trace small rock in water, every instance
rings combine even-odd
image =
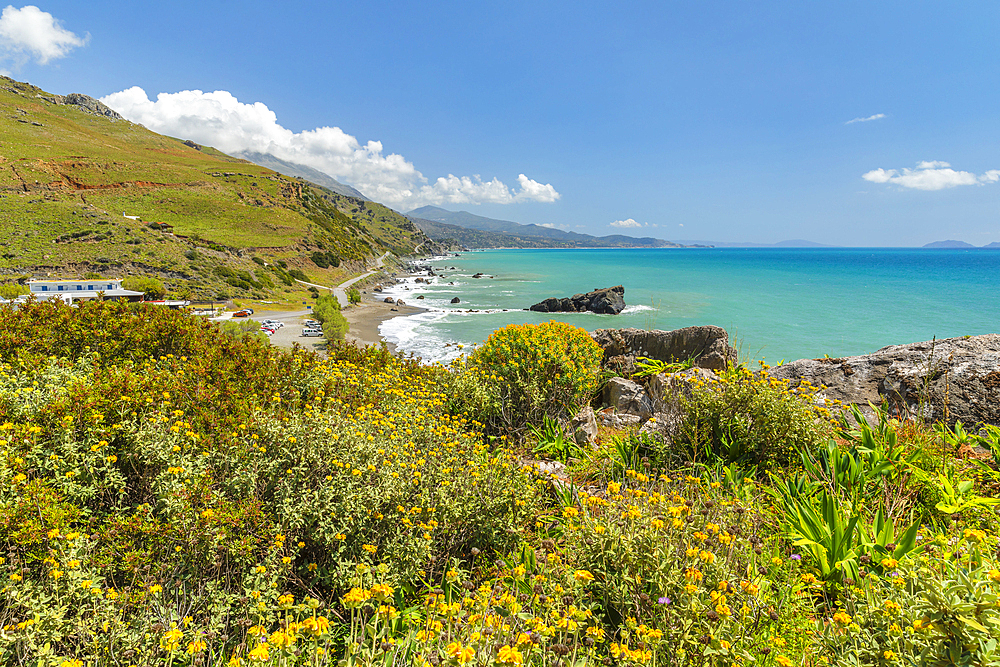
[[[460,303],[460,298],[458,297],[454,297],[451,301],[452,304],[455,304]]]

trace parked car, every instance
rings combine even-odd
[[[304,325],[307,325],[320,326],[320,322],[317,321],[313,319],[308,319],[304,320]]]
[[[308,337],[319,337],[323,336],[323,331],[316,329],[304,329],[301,335]]]
[[[283,322],[275,320],[264,320],[262,323],[263,325],[272,327],[276,329],[284,326]]]
[[[248,309],[237,311],[231,316],[235,318],[240,318],[249,317],[253,311]]]

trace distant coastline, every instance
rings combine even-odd
[[[1000,303],[984,302],[982,295],[1000,291],[1000,253],[970,253],[962,249],[886,248],[699,248],[707,252],[663,252],[658,248],[543,248],[485,249],[420,258],[420,263],[434,265],[437,276],[431,285],[409,281],[406,285],[390,286],[384,294],[430,310],[386,319],[378,324],[378,334],[401,350],[431,360],[449,361],[453,343],[476,345],[502,326],[559,319],[587,329],[632,327],[668,330],[706,324],[721,326],[737,336],[747,358],[776,360],[867,354],[887,345],[957,336],[999,332]],[[551,296],[566,296],[618,284],[624,284],[626,311],[619,315],[533,313],[523,310]],[[477,272],[491,277],[472,278]]]

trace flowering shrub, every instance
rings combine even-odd
[[[628,469],[619,481],[609,481],[605,493],[579,492],[579,503],[563,507],[558,520],[562,524],[559,556],[594,574],[587,593],[599,606],[615,635],[629,636],[655,647],[657,665],[678,665],[765,660],[775,647],[774,636],[796,636],[795,641],[782,639],[782,655],[800,653],[811,628],[805,627],[815,578],[802,578],[798,560],[788,560],[778,536],[766,529],[766,518],[760,507],[733,501],[721,482],[687,473],[654,477]],[[656,628],[657,642],[635,636],[639,627]]]
[[[695,380],[691,383],[692,392],[684,402],[685,412],[679,440],[685,447],[686,455],[697,459],[706,455],[744,464],[769,464],[784,467],[797,460],[799,449],[812,449],[828,432],[817,419],[830,420],[831,414],[827,408],[814,405],[813,396],[818,389],[806,384],[803,388],[790,389],[787,382],[770,377],[765,367],[755,373],[740,365],[721,372],[718,378],[709,381]]]
[[[34,343],[0,348],[0,545],[7,568],[0,605],[0,663],[46,652],[96,660],[127,653],[137,663],[207,644],[215,654],[234,652],[237,616],[250,604],[278,605],[283,592],[331,599],[348,588],[357,564],[382,565],[384,581],[411,587],[442,572],[452,557],[468,557],[472,550],[505,551],[513,547],[520,526],[534,513],[535,492],[508,450],[485,448],[476,423],[447,413],[440,370],[403,361],[382,351],[333,346],[331,358],[323,360],[300,350],[287,353],[250,342],[236,342],[195,318],[106,304],[79,308],[40,306],[4,313],[9,329],[59,340],[45,357]],[[135,345],[105,344],[73,318],[102,322]],[[272,628],[282,617],[269,611],[254,623]],[[163,324],[159,342],[143,314]],[[137,357],[137,348],[165,352],[161,356]],[[123,330],[117,316],[135,325]]]
[[[830,665],[850,665],[916,664],[925,665],[1000,665],[1000,612],[997,601],[1000,594],[1000,571],[995,557],[996,541],[977,529],[964,529],[960,536],[938,535],[921,555],[899,561],[887,557],[883,563],[884,574],[866,572],[861,580],[845,590],[834,613],[817,621],[822,647]]]
[[[537,325],[511,325],[496,331],[466,359],[458,363],[456,384],[459,400],[490,427],[519,430],[529,423],[540,424],[545,416],[556,418],[588,401],[598,385],[598,374],[603,351],[585,330],[568,324],[552,321]]]
[[[712,441],[712,468],[666,456],[660,441],[641,432],[608,432],[598,452],[585,451],[554,479],[521,461],[505,435],[522,423],[506,412],[515,402],[544,416],[584,399],[593,388],[598,356],[577,329],[551,326],[498,335],[453,376],[446,369],[396,358],[384,350],[332,343],[328,358],[230,339],[213,326],[181,314],[113,304],[85,304],[80,310],[44,303],[0,314],[0,664],[75,667],[98,665],[573,665],[741,666],[998,664],[1000,575],[986,484],[968,474],[975,467],[935,450],[943,497],[923,519],[941,522],[942,534],[912,521],[912,454],[933,437],[894,437],[922,427],[891,424],[838,434],[843,442],[803,452],[801,474],[768,475],[720,458],[783,466],[791,448],[815,443],[823,413],[764,376],[731,370],[714,386],[694,387],[690,427],[747,443],[747,456],[730,457],[734,440]],[[823,522],[853,527],[822,539]],[[700,458],[709,439],[683,441]],[[814,515],[816,532],[793,518]],[[501,436],[484,437],[483,420]],[[471,392],[461,402],[455,387]]]

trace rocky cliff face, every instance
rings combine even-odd
[[[1000,425],[1000,333],[884,347],[869,355],[829,359],[800,360],[771,369],[772,376],[791,381],[793,387],[807,381],[823,388],[818,397],[859,406],[864,412],[869,413],[868,403],[888,403],[891,414],[902,417],[918,417],[928,421],[941,420],[954,424],[957,420],[969,425],[981,422]]]
[[[604,366],[624,375],[632,375],[636,358],[640,356],[670,362],[681,362],[691,359],[696,367],[718,370],[724,369],[726,365],[737,361],[737,350],[730,345],[727,332],[719,326],[698,326],[669,331],[649,331],[633,328],[597,330],[591,335],[604,350]]]
[[[559,298],[553,297],[531,306],[529,310],[540,312],[592,312],[600,314],[618,314],[625,308],[624,295],[624,287],[621,285],[613,287],[600,289],[584,294],[579,294],[566,298]]]

